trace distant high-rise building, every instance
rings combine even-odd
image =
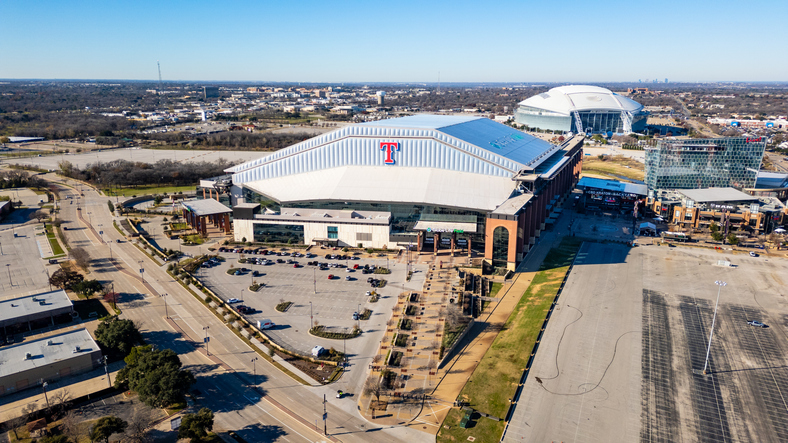
[[[216,86],[204,86],[203,89],[204,97],[205,99],[219,97],[219,88]]]
[[[384,106],[385,102],[385,91],[377,91],[376,96],[377,94],[377,101],[379,106]]]
[[[668,78],[665,78],[664,83],[668,83]]]
[[[642,83],[642,79],[638,79],[638,83]]]

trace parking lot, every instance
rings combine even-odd
[[[254,313],[244,315],[252,322],[269,318],[276,326],[264,332],[279,344],[307,354],[316,345],[340,350],[346,344],[348,354],[365,354],[374,350],[369,341],[385,330],[385,323],[389,318],[398,294],[404,290],[402,284],[405,280],[406,265],[390,259],[391,274],[363,274],[360,269],[347,272],[345,268],[334,267],[320,268],[306,263],[312,261],[343,266],[366,265],[386,266],[386,258],[369,258],[338,260],[325,258],[326,250],[320,250],[322,255],[310,258],[301,257],[243,254],[246,259],[256,258],[272,260],[273,264],[263,265],[237,262],[241,254],[232,252],[219,252],[227,260],[217,266],[199,269],[196,276],[225,301],[234,298],[241,300],[234,305],[244,305],[254,309]],[[313,322],[329,327],[350,332],[357,323],[363,332],[360,337],[345,341],[327,339],[311,336],[308,331]],[[385,278],[389,282],[382,288],[373,289],[367,282],[368,278]],[[361,312],[366,308],[373,311],[369,320],[353,320],[353,312]],[[288,301],[293,303],[285,313],[275,310],[277,304]],[[236,269],[245,268],[250,270],[239,275],[227,275],[231,265]],[[376,291],[380,296],[376,304],[369,301],[368,291]],[[254,281],[265,284],[256,292],[250,292],[249,287]],[[298,261],[298,268],[286,260]],[[407,286],[420,284],[415,280]],[[261,274],[255,278],[254,270]],[[285,263],[276,263],[277,259]]]
[[[611,244],[585,243],[549,323],[504,441],[677,441],[788,442],[788,303],[786,303],[788,259],[701,248],[644,246],[633,248]],[[718,289],[722,289],[709,362],[709,376],[702,373]],[[755,319],[768,325],[764,329],[747,324]],[[731,262],[733,267],[717,266],[718,259]],[[725,281],[727,286],[719,287],[714,281]]]

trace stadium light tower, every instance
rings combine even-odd
[[[715,281],[715,284],[718,285],[718,292],[711,328],[710,336],[708,344],[707,350],[704,367],[702,372],[705,376],[707,373],[708,364],[709,360],[710,350],[716,318],[719,299],[722,287],[726,286],[728,283],[721,281]]]

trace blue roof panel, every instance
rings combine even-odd
[[[521,164],[526,165],[544,153],[550,150],[554,145],[510,127],[485,118],[481,118],[471,121],[438,128],[441,132]]]

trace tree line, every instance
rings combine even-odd
[[[0,113],[0,135],[10,135],[28,137],[43,137],[47,139],[69,139],[102,136],[112,136],[117,133],[122,134],[134,128],[133,122],[119,116],[109,117],[84,111],[76,111],[68,112],[57,112],[7,113]]]
[[[296,133],[256,133],[245,131],[227,131],[219,133],[194,136],[188,133],[180,132],[141,134],[134,137],[138,138],[159,141],[172,144],[188,142],[188,146],[195,148],[209,148],[215,150],[233,150],[272,151],[284,148],[312,137],[309,133],[302,132]]]
[[[201,179],[224,175],[224,169],[231,167],[233,164],[226,160],[220,159],[214,162],[177,162],[167,159],[151,163],[135,162],[124,160],[116,160],[108,162],[100,162],[89,164],[83,169],[78,168],[68,161],[63,161],[58,164],[60,172],[64,176],[77,179],[104,186],[112,186],[131,187],[154,184],[182,186],[196,184]]]

